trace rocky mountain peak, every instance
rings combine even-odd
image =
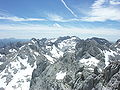
[[[94,40],[101,45],[105,45],[109,47],[111,44],[108,40],[101,38],[94,37],[89,40]]]

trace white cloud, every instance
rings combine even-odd
[[[120,4],[120,0],[110,0],[110,4],[115,5],[119,5]]]
[[[92,22],[97,21],[101,21],[112,20],[119,21],[120,19],[120,11],[119,13],[120,10],[110,7],[108,8],[103,8],[93,9],[91,12],[89,17],[84,17],[83,20],[86,21],[94,21]]]
[[[60,28],[63,26],[59,25],[61,24],[55,23],[54,22],[53,27]]]
[[[17,21],[47,21],[45,19],[35,18],[22,18],[14,16],[10,16],[6,17],[4,16],[0,16],[0,19],[6,20]]]
[[[20,21],[51,21],[64,22],[78,21],[80,20],[75,18],[69,19],[64,19],[63,17],[56,14],[48,14],[47,17],[47,19],[37,18],[23,18],[15,16],[0,16],[0,20],[7,20],[19,22]]]
[[[99,37],[105,38],[111,40],[119,39],[119,34],[117,33],[120,33],[120,30],[118,29],[102,28],[91,28],[83,27],[85,28],[69,27],[70,28],[64,27],[62,26],[58,28],[58,27],[49,26],[45,25],[27,24],[23,25],[25,24],[10,25],[9,23],[9,25],[5,24],[7,25],[3,24],[5,25],[0,25],[0,38],[8,38],[12,37],[17,38],[41,38],[45,37],[49,38],[53,37],[51,38],[62,36],[77,36],[81,38]],[[10,32],[8,33],[5,32]]]
[[[75,21],[79,21],[80,19],[73,18],[71,19],[64,19],[63,17],[56,14],[49,13],[48,15],[47,13],[48,20],[52,21],[63,22],[68,22]]]
[[[11,14],[0,11],[0,20],[8,20],[17,22],[28,21],[51,21],[64,22],[78,21],[79,21],[79,20],[75,18],[69,19],[64,19],[63,17],[56,14],[51,13],[47,13],[47,15],[45,19],[41,18],[25,18],[12,15]]]
[[[60,16],[56,14],[49,14],[51,13],[47,14],[48,19],[54,21],[58,21],[62,22],[63,21],[63,17]]]
[[[28,32],[32,31],[36,31],[34,32],[38,31],[42,32],[40,31],[46,31],[47,32],[48,31],[52,33],[52,32],[56,32],[59,31],[64,34],[68,34],[69,36],[70,33],[77,34],[83,34],[98,35],[118,35],[119,32],[120,34],[120,30],[107,28],[78,28],[74,27],[66,28],[68,27],[63,27],[56,23],[56,25],[55,26],[61,26],[59,28],[53,27],[54,26],[41,25],[28,24],[22,25],[0,25],[0,30],[12,30],[19,31],[23,32],[20,30],[26,31],[30,31]]]
[[[97,0],[93,3],[92,8],[101,8],[102,6],[105,2],[105,0]]]
[[[24,18],[12,15],[7,11],[3,10],[0,10],[0,20],[4,20],[17,21],[46,21],[46,19],[40,18]]]
[[[73,16],[77,17],[77,16],[68,6],[65,2],[66,1],[62,0],[61,1],[64,5],[71,13]]]
[[[92,22],[97,21],[104,21],[109,20],[120,21],[120,8],[116,7],[112,5],[108,2],[105,0],[96,0],[93,4],[91,8],[93,9],[88,13],[88,16],[82,18],[83,21],[88,21]]]

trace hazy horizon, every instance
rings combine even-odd
[[[120,39],[120,34],[119,36],[120,30],[120,1],[118,0],[69,0],[71,1],[65,0],[55,0],[52,2],[48,0],[38,0],[34,1],[30,0],[24,0],[18,1],[14,0],[10,1],[11,0],[1,0],[0,5],[0,38],[12,38],[10,37],[21,39],[42,38],[54,38],[62,36],[76,36],[83,39],[94,37],[97,37],[104,38],[110,41],[115,41],[119,39]]]

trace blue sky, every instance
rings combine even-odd
[[[0,38],[8,38],[12,37],[17,38],[33,38],[31,37],[39,38],[48,37],[46,38],[63,36],[69,35],[72,36],[74,35],[77,36],[81,38],[100,37],[105,38],[112,41],[119,39],[120,39],[120,0],[11,0],[0,0]]]

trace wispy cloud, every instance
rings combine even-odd
[[[96,8],[94,9],[98,8],[101,8],[103,4],[104,4],[106,0],[97,0],[93,3],[92,8]]]
[[[88,21],[92,22],[97,21],[106,21],[107,20],[120,21],[120,15],[119,17],[120,13],[120,8],[116,7],[116,5],[112,5],[111,3],[106,0],[96,0],[93,4],[91,8],[93,9],[88,13],[88,16],[82,18],[83,21]]]
[[[55,23],[54,22],[53,27],[60,28],[63,26],[59,25],[61,24]]]
[[[35,18],[23,18],[15,16],[11,17],[11,16],[4,17],[6,16],[0,16],[1,21],[2,20],[6,20],[17,21],[47,21],[45,19]]]
[[[0,10],[0,19],[3,20],[17,21],[46,21],[46,19],[40,18],[24,18],[12,15],[6,11],[4,10]]]
[[[66,1],[62,0],[61,1],[64,5],[71,13],[73,16],[77,17],[77,16],[68,6],[65,2]]]
[[[31,21],[50,21],[63,22],[68,22],[75,21],[79,21],[79,19],[74,18],[66,19],[59,15],[51,13],[47,13],[46,17],[44,18],[25,18],[12,15],[7,12],[8,13],[4,12],[3,13],[0,9],[0,20],[8,20],[18,22]]]
[[[63,22],[67,22],[76,21],[80,21],[80,19],[73,18],[69,19],[64,19],[63,17],[56,14],[49,13],[47,14],[48,20],[52,21]]]
[[[120,0],[110,0],[110,4],[116,5],[120,5]]]
[[[47,16],[48,19],[52,21],[60,21],[60,22],[64,21],[63,17],[56,14],[48,13]]]
[[[21,30],[19,31],[23,30],[24,32],[24,30],[29,31],[35,31],[33,30],[37,31],[41,31],[39,32],[44,31],[48,31],[52,32],[56,31],[54,32],[61,31],[63,33],[68,33],[69,36],[69,33],[84,34],[88,34],[92,35],[90,34],[99,35],[118,35],[116,34],[120,33],[120,30],[116,29],[108,28],[85,28],[87,27],[81,28],[73,27],[67,28],[69,27],[64,27],[58,24],[59,23],[54,23],[56,24],[53,24],[53,26],[41,25],[35,24],[31,24],[19,25],[21,24],[17,25],[12,25],[8,24],[10,25],[7,25],[3,24],[5,25],[0,25],[0,30],[16,30],[14,31]]]

